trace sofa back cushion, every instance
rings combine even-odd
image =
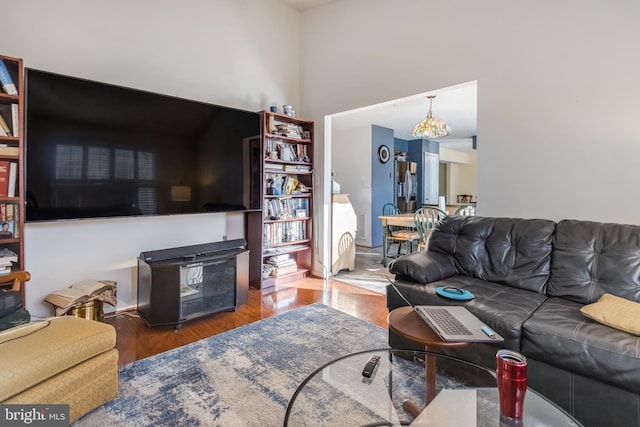
[[[640,226],[573,220],[563,220],[557,224],[552,257],[552,270],[547,292],[549,296],[561,297],[584,304],[589,304],[598,300],[605,292],[640,303]]]
[[[552,241],[555,225],[554,221],[538,219],[494,218],[471,216],[463,217],[449,216],[436,226],[429,237],[428,250],[453,256],[459,274],[522,289],[544,293],[550,272]]]

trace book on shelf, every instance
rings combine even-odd
[[[17,219],[17,215],[18,205],[17,203],[0,203],[0,221],[12,221]]]
[[[265,246],[272,246],[287,242],[294,242],[306,239],[306,221],[298,220],[293,221],[272,223],[265,223],[263,233],[263,242]]]
[[[3,59],[0,59],[0,82],[4,91],[10,95],[18,95],[17,89],[10,75]]]
[[[278,254],[280,255],[275,255],[268,258],[267,261],[270,264],[274,265],[278,265],[284,263],[289,263],[294,260],[292,259],[291,259],[289,254]]]
[[[5,119],[3,114],[1,112],[0,115],[0,135],[5,136],[13,136],[13,133],[11,128]]]
[[[11,114],[12,124],[13,136],[17,138],[20,134],[19,117],[19,105],[15,103],[11,103]]]
[[[19,147],[9,146],[6,144],[0,144],[0,155],[7,155],[18,156],[20,151]]]
[[[285,267],[293,265],[296,265],[296,261],[293,259],[289,258],[281,260],[276,260],[272,259],[275,257],[272,257],[267,260],[267,263],[276,267]]]
[[[61,289],[50,294],[44,300],[60,308],[66,308],[76,304],[87,302],[102,293],[115,288],[115,282],[88,280],[83,280],[65,288]]]
[[[8,185],[7,196],[10,197],[14,197],[16,196],[17,174],[17,163],[15,162],[11,162],[10,165],[9,170]]]
[[[298,184],[298,179],[294,177],[290,176],[287,176],[283,188],[283,194],[292,194],[293,192],[296,188]]]
[[[0,197],[7,197],[8,195],[9,178],[10,164],[9,160],[0,160]]]
[[[302,138],[302,128],[294,124],[290,124],[282,124],[276,125],[276,131],[279,135],[288,137],[293,138],[298,138],[298,139]]]
[[[8,136],[19,137],[19,108],[18,104],[12,103],[14,104],[0,104],[0,136]]]
[[[282,171],[283,169],[283,165],[279,164],[265,162],[264,168],[265,170],[274,171]]]
[[[294,263],[295,264],[281,267],[276,267],[275,272],[275,274],[271,273],[277,277],[280,276],[297,272],[297,265]]]
[[[273,199],[266,201],[266,214],[268,219],[284,219],[296,217],[301,217],[297,212],[304,210],[305,216],[308,216],[308,199],[288,197],[288,198]]]

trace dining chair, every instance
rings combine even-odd
[[[413,243],[419,241],[420,237],[419,232],[412,227],[393,226],[387,225],[383,230],[387,237],[387,255],[390,246],[396,242],[398,245],[398,250],[395,256],[400,256],[402,253],[402,245],[405,244],[405,253],[409,253],[413,252]],[[383,215],[397,215],[401,213],[395,204],[388,203],[383,206]]]
[[[414,221],[420,237],[417,249],[420,250],[425,249],[428,237],[432,228],[449,214],[447,212],[438,208],[426,207],[420,207],[414,214]]]
[[[453,215],[456,216],[475,216],[475,206],[471,205],[461,205],[454,211]]]

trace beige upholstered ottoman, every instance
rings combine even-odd
[[[3,368],[0,372],[0,403],[15,404],[70,404],[70,422],[117,396],[118,392],[118,353],[115,347],[116,335],[113,326],[95,321],[67,316],[63,316],[40,322],[33,322],[0,332],[0,359]]]

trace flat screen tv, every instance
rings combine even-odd
[[[51,220],[254,210],[261,209],[261,119],[259,113],[204,103],[32,69],[26,69],[26,181],[26,221],[47,221]]]

